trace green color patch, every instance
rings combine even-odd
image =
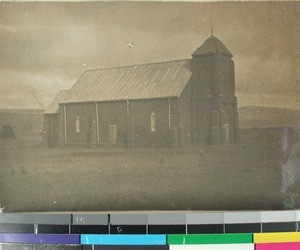
[[[253,243],[252,234],[200,234],[186,235],[180,234],[182,235],[167,235],[167,243],[168,245],[172,245],[179,244],[177,245],[186,244],[228,244],[249,243]]]

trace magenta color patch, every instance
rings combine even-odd
[[[300,248],[300,242],[293,242],[289,243],[263,243],[255,244],[255,249],[258,250],[299,250]]]

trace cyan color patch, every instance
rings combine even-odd
[[[81,244],[84,245],[166,245],[166,235],[81,235]]]

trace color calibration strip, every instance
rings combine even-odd
[[[141,246],[143,248],[147,246],[167,246],[166,249],[175,250],[239,250],[300,250],[300,232],[283,232],[281,233],[227,234],[206,234],[184,235],[177,235],[173,234],[167,235],[120,235],[98,234],[100,235],[78,234],[0,234],[0,243],[27,244],[81,245],[85,246],[85,250],[89,246],[93,246],[93,249],[97,249],[97,247],[106,246],[106,249],[110,249],[109,246]]]

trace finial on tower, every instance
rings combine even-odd
[[[211,36],[213,36],[213,4],[212,2],[210,6],[211,8]]]

